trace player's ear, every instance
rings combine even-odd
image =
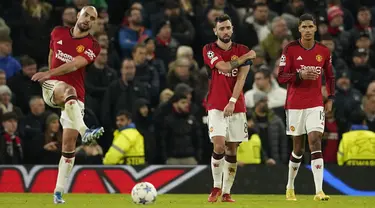
[[[300,24],[298,27],[298,31],[301,33],[302,32],[301,29]]]
[[[316,32],[317,30],[317,26],[315,24],[314,27],[313,31]]]
[[[213,31],[215,35],[217,35],[217,31],[216,28],[217,27],[213,28]]]

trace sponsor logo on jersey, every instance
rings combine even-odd
[[[280,66],[285,66],[286,64],[286,56],[283,54],[280,59],[279,67]]]
[[[73,57],[70,55],[61,51],[62,50],[57,50],[57,54],[56,52],[55,57],[56,58],[62,61],[63,62],[68,63],[72,61],[73,61]]]
[[[237,77],[238,73],[238,68],[234,68],[231,72],[227,73],[221,72],[223,71],[219,71],[217,72],[221,75],[223,75],[227,77]]]
[[[321,62],[323,58],[322,57],[322,56],[318,54],[317,56],[316,54],[316,60],[319,62]]]
[[[298,56],[297,60],[303,60],[301,56]]]
[[[318,73],[319,74],[321,74],[322,70],[322,67],[318,66],[311,66],[299,65],[302,67],[299,69],[297,69],[297,72],[299,72],[303,70],[312,70]]]
[[[89,60],[94,60],[96,57],[95,53],[90,49],[88,49],[83,53],[85,54],[91,59]]]
[[[76,48],[76,50],[78,53],[82,53],[85,49],[86,48],[82,45],[78,45]]]

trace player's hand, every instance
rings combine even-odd
[[[235,109],[235,104],[232,102],[228,102],[228,103],[224,109],[224,117],[228,117],[233,115],[234,107]]]
[[[306,69],[308,70],[303,70],[299,73],[302,73],[300,74],[302,79],[305,80],[316,80],[319,76],[319,74],[317,72],[310,69]]]
[[[330,99],[328,99],[325,104],[324,109],[325,113],[330,113],[332,110],[333,101]]]
[[[276,165],[276,161],[274,159],[270,158],[266,161],[266,165],[273,166],[271,165]]]
[[[42,82],[48,80],[50,78],[50,74],[47,72],[38,72],[32,76],[31,80],[36,81]]]

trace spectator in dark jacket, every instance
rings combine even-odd
[[[23,164],[24,155],[23,150],[23,144],[21,138],[17,135],[17,131],[18,121],[16,114],[12,112],[8,113],[5,113],[2,118],[2,126],[4,130],[1,134],[0,139],[0,164]]]
[[[161,136],[161,152],[164,159],[166,159],[166,164],[175,165],[196,165],[200,159],[201,151],[202,133],[197,121],[194,115],[190,113],[189,107],[189,103],[187,97],[183,95],[176,94],[171,98],[172,108],[172,112],[167,115],[163,120],[162,127],[160,130]]]
[[[180,44],[172,35],[171,23],[167,20],[162,20],[154,26],[154,32],[156,36],[156,48],[155,50],[156,58],[163,60],[165,66],[168,66],[170,62],[174,60],[175,59],[177,50]]]

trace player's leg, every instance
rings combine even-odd
[[[324,111],[323,107],[318,107],[309,109],[309,115],[307,118],[306,128],[307,128],[309,146],[311,153],[311,167],[314,179],[316,194],[314,198],[316,200],[328,200],[330,197],[324,194],[322,187],[323,183],[323,177],[324,163],[322,154],[321,143],[322,138],[324,130],[324,122],[325,118]]]
[[[208,117],[209,135],[213,144],[213,151],[211,159],[211,166],[213,181],[213,189],[212,189],[208,199],[209,202],[216,202],[219,196],[221,196],[222,190],[221,191],[222,186],[223,170],[224,161],[226,133],[227,126],[225,121],[223,112],[218,110],[209,110],[208,113]]]
[[[65,112],[68,118],[72,123],[72,128],[78,131],[81,136],[83,142],[86,143],[90,142],[95,139],[102,135],[103,131],[103,128],[92,129],[92,130],[87,127],[84,122],[83,115],[83,106],[80,106],[80,102],[77,100],[77,96],[76,91],[73,87],[63,82],[59,82],[59,84],[55,86],[54,91],[54,102],[58,105],[63,106]]]
[[[239,143],[240,142],[226,142],[225,158],[223,170],[223,196],[222,201],[225,202],[232,202],[236,201],[232,199],[230,194],[235,178],[237,170],[237,159],[236,154],[237,156],[237,150]]]
[[[76,140],[77,138],[79,133],[78,131],[74,129],[65,128],[63,129],[62,148],[62,154],[58,167],[58,173],[55,190],[54,191],[54,203],[57,204],[64,203],[66,202],[62,199],[62,195],[64,192],[65,187],[69,178],[69,176],[73,167],[75,159]],[[67,123],[66,120],[61,119],[62,125],[66,127]]]
[[[288,180],[286,188],[286,199],[289,200],[295,201],[296,199],[294,188],[294,182],[298,172],[303,154],[305,149],[305,139],[304,134],[306,134],[305,121],[305,114],[304,110],[286,110],[286,127],[287,129],[286,134],[292,136],[293,140],[293,149],[290,158],[288,166]]]

